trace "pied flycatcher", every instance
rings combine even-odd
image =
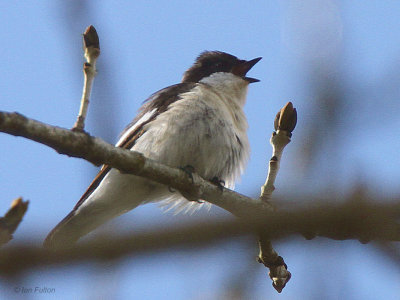
[[[192,166],[199,175],[206,179],[219,178],[229,188],[233,187],[236,179],[243,171],[248,160],[250,151],[247,133],[247,122],[243,109],[246,99],[248,84],[260,81],[245,75],[262,57],[246,61],[229,54],[217,51],[207,51],[200,54],[193,65],[185,72],[181,83],[170,86],[155,93],[145,101],[135,119],[124,130],[116,146],[140,152],[146,156],[172,167]],[[188,201],[177,192],[173,193],[165,186],[138,176],[121,173],[117,170],[104,165],[94,180],[70,213],[50,232],[44,243],[44,247],[57,248],[69,247],[80,238],[107,221],[133,209],[141,204],[161,200],[179,211],[196,209],[202,205],[193,201]]]

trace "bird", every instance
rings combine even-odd
[[[229,188],[233,188],[236,181],[243,172],[249,158],[250,148],[247,133],[248,124],[243,110],[246,100],[249,84],[260,80],[246,76],[248,72],[262,57],[249,60],[242,60],[233,55],[220,51],[203,51],[196,59],[193,65],[184,72],[181,82],[162,89],[151,95],[142,105],[133,121],[125,128],[115,146],[140,152],[147,157],[172,167],[182,167],[189,166],[201,177],[208,180],[217,180]],[[104,223],[142,204],[159,201],[165,205],[173,208],[178,212],[185,210],[196,210],[203,205],[203,201],[189,201],[178,192],[172,190],[166,186],[135,175],[125,174],[104,164],[96,177],[69,214],[49,233],[44,242],[44,248],[56,249],[72,247],[78,240]]]

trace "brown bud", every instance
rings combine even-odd
[[[292,103],[288,102],[277,114],[274,121],[274,126],[275,130],[282,130],[287,131],[291,133],[294,129],[296,125],[297,121],[297,112]]]
[[[99,50],[100,50],[99,39],[97,32],[93,25],[90,25],[85,31],[83,35],[83,40],[85,49],[86,48],[90,48],[88,47],[96,48]]]

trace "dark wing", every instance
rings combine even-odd
[[[129,125],[124,130],[121,134],[120,140],[117,142],[116,146],[126,149],[131,149],[135,144],[137,140],[145,131],[143,128],[145,125],[153,120],[160,114],[168,109],[169,105],[181,99],[178,95],[190,91],[197,83],[181,83],[170,86],[159,91],[150,96],[143,104],[139,111],[139,113]],[[103,165],[100,171],[75,206],[73,210],[74,211],[78,208],[99,185],[103,178],[104,178],[111,168],[107,165]]]
[[[179,84],[168,87],[157,92],[147,99],[142,106],[137,117],[127,127],[122,134],[121,137],[116,146],[127,149],[133,148],[137,140],[145,131],[144,126],[156,118],[161,113],[167,110],[172,103],[181,99],[179,95],[192,89],[197,84],[193,83],[181,83]],[[76,233],[67,226],[69,222],[75,216],[75,212],[85,201],[99,185],[108,172],[112,169],[109,165],[104,165],[93,181],[72,210],[49,234],[46,238],[44,245],[46,247],[57,247],[57,245],[65,246],[65,244],[71,244],[81,237]]]

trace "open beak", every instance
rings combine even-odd
[[[238,64],[233,67],[231,72],[236,75],[242,77],[242,78],[250,83],[259,82],[260,80],[254,78],[246,77],[247,72],[259,61],[263,58],[261,57],[260,57],[247,61],[242,61]]]

